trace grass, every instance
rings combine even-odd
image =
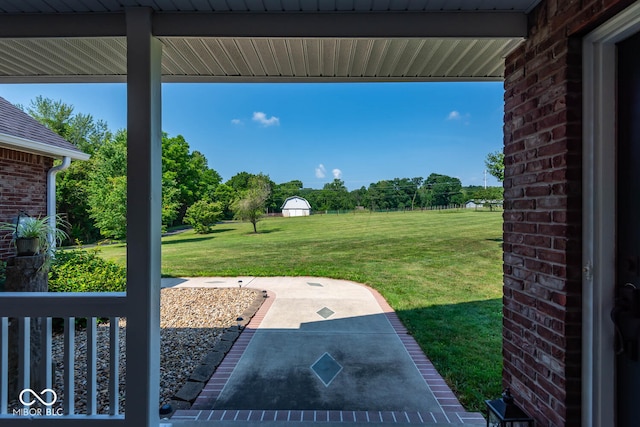
[[[197,235],[190,231],[162,238],[162,272],[164,276],[315,276],[352,280],[372,286],[384,296],[468,410],[479,411],[484,409],[484,399],[498,397],[501,391],[502,265],[502,212],[453,210],[440,211],[331,215],[291,218],[268,218],[258,224],[260,234],[254,235],[250,223],[226,223],[217,225],[210,235]],[[123,244],[103,247],[102,256],[124,263],[125,249]]]

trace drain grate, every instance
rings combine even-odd
[[[306,283],[310,286],[319,287],[323,287],[323,285],[319,283],[309,282]]]
[[[340,372],[343,368],[332,356],[325,352],[311,367],[312,371],[316,374],[327,388],[330,384]]]

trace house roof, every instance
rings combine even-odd
[[[66,156],[78,160],[87,160],[89,156],[81,151],[76,147],[0,96],[0,147],[4,147],[19,151],[29,152],[59,158]]]
[[[541,0],[165,0],[161,1],[65,0],[30,1],[0,0],[0,82],[122,82],[126,80],[126,7],[144,6],[153,9],[153,32],[163,45],[162,72],[164,81],[204,81],[208,82],[251,81],[430,81],[453,80],[499,80],[503,79],[504,57],[527,36],[527,14]]]

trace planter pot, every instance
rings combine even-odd
[[[17,256],[33,256],[39,253],[40,246],[38,238],[32,238],[28,239],[20,238],[15,241],[17,252]]]

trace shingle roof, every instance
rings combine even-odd
[[[69,152],[72,157],[84,159],[88,156],[77,148],[77,147],[64,139],[15,106],[5,99],[0,96],[0,145],[11,145],[12,141],[6,140],[6,136],[13,137],[17,140],[23,140],[37,144],[40,150],[44,154],[49,154],[53,157],[58,157],[62,155],[61,153]],[[23,144],[17,144],[16,149],[20,149]]]

